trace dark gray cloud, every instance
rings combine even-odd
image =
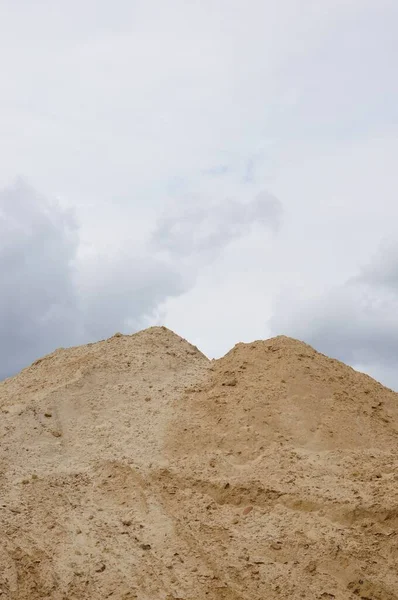
[[[398,252],[396,247],[384,246],[370,263],[362,268],[356,276],[312,299],[301,300],[292,294],[290,299],[284,298],[270,322],[272,333],[284,333],[303,340],[326,354],[340,359],[347,363],[364,369],[376,377],[380,377],[394,389],[398,389],[398,292]]]
[[[0,378],[11,374],[39,355],[51,350],[58,345],[72,343],[78,336],[80,325],[76,316],[78,312],[78,296],[73,282],[74,274],[74,264],[78,241],[77,225],[72,214],[62,209],[55,203],[49,203],[21,180],[14,185],[0,192],[0,331]]]
[[[31,187],[21,180],[0,192],[0,314],[0,379],[13,374],[40,356],[58,347],[78,344],[105,338],[118,331],[134,331],[152,321],[167,298],[183,294],[193,286],[201,266],[211,260],[231,241],[245,234],[255,222],[274,230],[278,227],[281,214],[280,202],[262,193],[249,204],[241,204],[235,201],[222,202],[210,210],[195,204],[185,208],[178,205],[157,222],[151,242],[125,246],[116,253],[96,254],[90,257],[79,256],[79,229],[73,213],[42,197]]]
[[[157,307],[169,296],[181,294],[188,285],[182,274],[164,260],[151,255],[144,249],[129,248],[113,257],[97,255],[88,260],[78,259],[79,230],[73,213],[41,196],[22,180],[0,192],[0,267],[1,271],[0,290],[0,379],[11,375],[37,358],[61,346],[74,345],[107,337],[119,330],[137,330],[145,318],[156,312]]]

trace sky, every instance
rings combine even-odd
[[[119,331],[127,333],[162,323],[198,346],[209,357],[221,357],[236,343],[283,334],[299,338],[398,390],[398,81],[395,70],[398,53],[398,3],[394,0],[245,0],[175,0],[53,1],[0,0],[0,379],[8,377],[55,348],[101,340]]]

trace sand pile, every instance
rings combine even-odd
[[[398,395],[366,376],[320,354],[301,342],[283,337],[237,346],[219,361],[211,361],[183,339],[164,328],[152,328],[131,336],[117,336],[96,344],[56,352],[40,360],[15,377],[0,384],[0,598],[18,600],[46,598],[50,600],[112,599],[173,600],[259,600],[279,598],[398,600]]]

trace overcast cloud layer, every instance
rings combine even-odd
[[[98,340],[121,330],[126,332],[162,322],[190,340],[211,356],[220,356],[235,343],[283,333],[296,336],[370,374],[398,390],[398,199],[398,82],[395,69],[398,52],[398,3],[394,0],[325,0],[319,4],[308,0],[259,1],[146,2],[129,0],[69,2],[61,7],[49,1],[3,0],[0,5],[0,270],[0,378],[11,375],[41,355],[58,347]]]

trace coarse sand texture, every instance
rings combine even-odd
[[[104,342],[55,351],[0,385],[0,600],[271,600],[275,599],[398,600],[398,395],[365,375],[319,353],[306,344],[283,336],[236,346],[223,358],[211,361],[187,341],[163,327],[154,327],[130,336],[117,334]]]

